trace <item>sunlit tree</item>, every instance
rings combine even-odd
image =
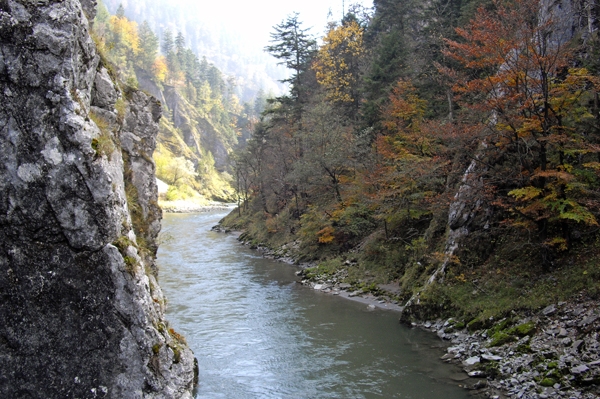
[[[326,89],[328,99],[335,102],[350,103],[354,104],[354,108],[358,109],[359,102],[360,64],[361,57],[364,53],[363,40],[363,30],[354,18],[346,21],[343,25],[331,28],[323,40],[323,46],[319,49],[314,68],[316,72],[317,81]]]
[[[279,64],[284,65],[293,72],[290,78],[281,81],[291,83],[291,93],[293,98],[299,98],[303,89],[303,74],[310,67],[309,62],[315,50],[316,41],[308,34],[309,29],[303,29],[298,13],[294,13],[288,17],[278,25],[274,26],[274,31],[271,35],[271,45],[264,48],[271,55],[280,60]]]

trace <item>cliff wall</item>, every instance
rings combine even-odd
[[[190,398],[194,380],[194,357],[181,336],[169,328],[164,316],[164,299],[157,283],[154,259],[161,215],[156,203],[156,190],[152,158],[161,106],[151,97],[136,91],[120,92],[101,62],[89,33],[88,17],[93,18],[94,1],[2,0],[0,4],[0,209],[0,397],[11,398]]]

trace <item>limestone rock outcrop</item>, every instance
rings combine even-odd
[[[89,33],[88,17],[93,17],[95,0],[1,0],[0,5],[0,218],[0,398],[190,398],[194,382],[194,358],[184,339],[169,327],[164,317],[164,299],[156,280],[155,252],[161,214],[156,202],[157,193],[152,158],[161,106],[151,97],[132,89],[122,93],[103,66]]]

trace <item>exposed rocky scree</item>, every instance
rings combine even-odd
[[[190,398],[194,382],[194,358],[183,337],[172,330],[164,318],[165,300],[156,281],[155,251],[161,213],[156,203],[157,195],[152,158],[161,106],[151,97],[133,90],[121,93],[102,64],[89,33],[88,18],[93,18],[95,1],[1,0],[0,6],[0,277],[0,398]]]
[[[443,339],[452,342],[442,360],[460,364],[470,377],[481,378],[473,389],[485,389],[486,396],[494,398],[511,397],[526,399],[569,398],[594,399],[600,396],[600,346],[599,342],[600,314],[597,301],[581,299],[579,303],[571,304],[565,302],[548,306],[537,314],[521,319],[507,319],[491,322],[495,326],[470,333],[452,320],[420,323],[420,326],[435,332]]]

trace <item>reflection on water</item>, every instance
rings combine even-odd
[[[432,334],[406,328],[397,322],[398,315],[389,311],[367,311],[366,305],[319,293],[297,284],[294,267],[264,259],[259,254],[240,245],[233,236],[210,231],[224,213],[186,215],[166,214],[163,222],[163,233],[172,238],[161,245],[158,255],[161,285],[168,299],[168,318],[175,329],[184,334],[198,359],[200,368],[198,398],[377,398],[454,399],[469,397],[468,392],[449,382],[459,371],[441,362],[439,358],[443,352],[440,341]]]

